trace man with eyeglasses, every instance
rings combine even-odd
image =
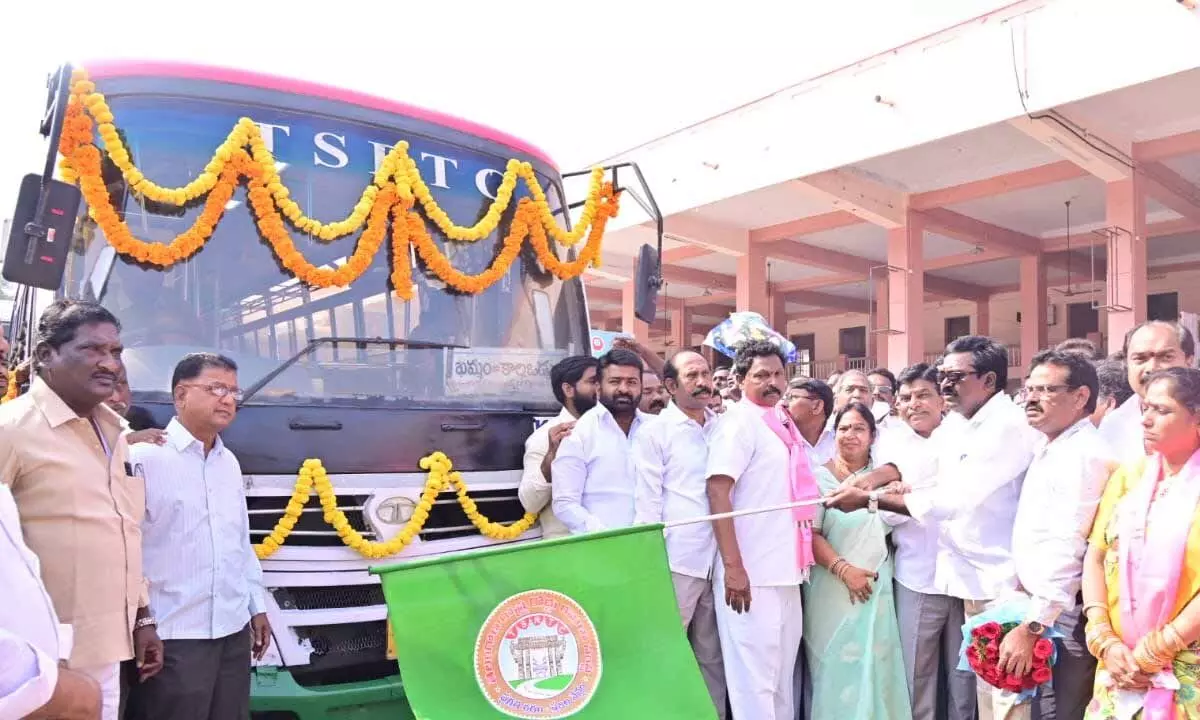
[[[125,720],[228,720],[249,718],[250,658],[262,659],[271,641],[259,562],[250,543],[242,470],[236,457],[223,444],[219,434],[233,422],[241,395],[234,361],[209,352],[186,355],[175,368],[171,385],[177,416],[167,425],[164,445],[140,444],[131,448],[131,461],[146,483],[146,515],[142,524],[144,564],[151,600],[158,613],[158,631],[164,642],[164,667],[158,675],[132,683]]]
[[[1033,455],[1034,434],[1025,421],[1024,414],[1006,395],[1008,356],[1006,348],[992,338],[968,335],[950,343],[938,372],[939,389],[946,404],[966,420],[953,434],[953,442],[939,443],[936,475],[929,481],[918,481],[919,472],[903,461],[885,464],[860,477],[854,486],[844,486],[826,500],[826,505],[847,512],[863,508],[907,514],[920,523],[939,525],[939,543],[933,584],[939,593],[962,599],[967,617],[979,614],[1016,585],[1012,551],[1012,529],[1024,477]],[[978,681],[980,720],[992,720],[991,706],[984,707],[988,684]],[[909,494],[888,493],[884,491],[897,480],[911,485]]]
[[[789,414],[795,423],[805,447],[810,464],[814,469],[825,464],[833,457],[835,446],[835,434],[828,422],[834,411],[834,394],[831,388],[823,381],[807,378],[796,378],[789,383],[785,396],[785,402]]]
[[[1095,367],[1084,355],[1070,351],[1048,350],[1034,356],[1025,385],[1025,413],[1030,425],[1041,434],[1023,485],[1013,529],[1012,551],[1018,589],[1029,599],[1023,623],[1003,638],[998,656],[1002,668],[1021,676],[1031,668],[1034,644],[1052,625],[1065,635],[1060,639],[1051,690],[1042,689],[1032,703],[1017,707],[1007,717],[1017,720],[1028,718],[1082,718],[1091,697],[1096,662],[1087,649],[1082,610],[1081,589],[1084,553],[1095,514],[1113,464],[1110,451],[1090,420],[1096,406],[1099,383]],[[995,688],[990,695],[997,715],[1012,702]]]

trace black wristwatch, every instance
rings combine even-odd
[[[1027,630],[1031,633],[1039,636],[1042,635],[1045,630],[1045,626],[1039,622],[1035,621],[1027,621],[1026,626]]]

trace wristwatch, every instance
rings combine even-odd
[[[878,504],[880,493],[878,490],[873,490],[868,493],[868,502],[867,509],[869,513],[876,513],[878,510]]]
[[[1025,624],[1028,631],[1032,634],[1040,636],[1046,629],[1044,625],[1036,621],[1029,621]]]
[[[136,620],[134,626],[133,630],[136,631],[148,626],[156,626],[156,621],[154,617],[148,615]]]

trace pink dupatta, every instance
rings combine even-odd
[[[768,408],[757,407],[763,412],[763,420],[767,425],[786,446],[789,454],[788,479],[792,502],[820,499],[820,492],[809,463],[802,438],[783,402]],[[791,509],[797,526],[797,555],[799,568],[806,576],[815,562],[812,549],[812,529],[817,507],[809,505]]]
[[[1121,637],[1127,646],[1134,647],[1144,636],[1169,622],[1172,617],[1189,536],[1200,495],[1200,450],[1189,459],[1176,481],[1170,497],[1155,504],[1154,496],[1163,468],[1161,455],[1156,454],[1148,457],[1141,482],[1126,497],[1118,518]],[[1156,684],[1147,692],[1143,706],[1143,720],[1175,720],[1174,690]]]

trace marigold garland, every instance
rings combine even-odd
[[[5,394],[0,399],[0,404],[8,402],[14,399],[18,396],[20,384],[15,370],[7,371],[7,388]]]
[[[182,187],[166,188],[153,183],[136,168],[117,130],[110,107],[83,70],[75,70],[60,145],[62,178],[78,183],[93,217],[117,253],[164,268],[194,255],[209,240],[239,184],[246,180],[248,198],[258,229],[282,264],[295,276],[315,287],[346,286],[365,272],[384,243],[391,218],[393,245],[391,280],[398,296],[408,300],[412,294],[409,248],[413,245],[431,273],[456,290],[477,295],[507,273],[528,236],[541,265],[561,279],[576,277],[590,266],[599,266],[600,246],[607,221],[619,212],[619,194],[603,178],[603,168],[592,169],[589,189],[579,222],[570,232],[559,226],[530,162],[508,161],[495,198],[485,214],[473,226],[458,226],[437,203],[408,152],[408,142],[398,142],[389,152],[347,218],[326,223],[305,215],[275,171],[275,161],[256,124],[248,118],[240,119],[201,174]],[[107,154],[133,192],[149,200],[178,207],[204,200],[202,212],[187,230],[167,244],[138,240],[113,206],[101,173],[103,155],[92,139],[98,134]],[[426,217],[451,241],[474,242],[492,235],[512,201],[518,180],[524,180],[531,197],[520,199],[499,253],[488,268],[473,276],[457,270],[431,237],[425,222]],[[286,224],[323,241],[333,241],[365,227],[348,262],[335,269],[311,265],[295,247]],[[587,238],[577,260],[562,262],[548,243],[551,238],[560,245],[572,246]],[[419,205],[425,218],[415,211]]]
[[[324,510],[323,519],[336,530],[343,543],[364,557],[377,559],[392,556],[404,550],[421,531],[440,492],[453,489],[464,512],[473,525],[486,537],[498,540],[514,540],[533,526],[537,516],[527,512],[520,520],[508,525],[492,522],[478,511],[477,505],[469,496],[467,487],[459,472],[453,470],[452,461],[443,453],[438,451],[421,459],[420,467],[428,472],[427,481],[412,516],[393,538],[382,542],[366,540],[350,523],[343,512],[337,507],[336,492],[320,460],[308,459],[304,461],[291,497],[281,518],[261,544],[253,545],[259,559],[268,558],[282,546],[298,521],[314,489]]]

